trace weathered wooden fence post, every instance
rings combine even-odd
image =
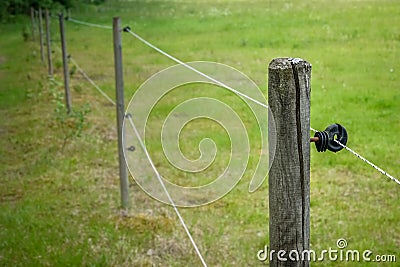
[[[63,63],[64,81],[65,97],[67,112],[70,113],[72,105],[71,100],[69,84],[70,76],[69,78],[68,63],[68,58],[66,42],[65,33],[64,20],[64,16],[62,12],[60,15],[59,13],[59,19],[60,33],[61,41],[62,55]]]
[[[52,55],[51,47],[50,28],[50,23],[49,12],[46,8],[45,15],[46,33],[46,40],[47,50],[48,68],[48,73],[51,78],[53,75]]]
[[[128,173],[126,163],[124,158],[123,149],[123,123],[125,115],[124,104],[124,89],[123,74],[122,53],[121,30],[122,32],[120,18],[114,16],[113,21],[113,33],[114,55],[115,70],[116,90],[116,102],[117,124],[118,142],[119,164],[120,182],[121,200],[121,204],[122,208],[126,209],[130,207],[129,198],[129,188]]]
[[[44,62],[44,54],[43,33],[42,16],[42,10],[43,9],[39,8],[38,20],[39,28],[39,36],[40,48],[41,60],[43,64]]]
[[[31,22],[32,26],[31,28],[32,40],[35,41],[36,41],[36,28],[35,15],[35,11],[33,7],[30,8],[31,18]]]
[[[277,58],[272,61],[269,66],[268,97],[269,106],[275,119],[276,133],[270,133],[268,138],[277,138],[275,157],[270,161],[269,184],[269,209],[270,215],[269,219],[270,247],[270,266],[309,266],[310,212],[310,88],[311,64],[301,59],[283,58]]]

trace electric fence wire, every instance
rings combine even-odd
[[[227,89],[239,95],[260,105],[265,108],[268,108],[268,106],[242,93],[207,75],[176,58],[152,44],[137,34],[131,31],[130,27],[126,27],[124,30],[129,33],[137,39],[151,48],[174,61],[179,64],[180,64],[197,73],[206,78]],[[336,140],[335,141],[341,146],[367,164],[371,166],[384,175],[393,181],[400,185],[400,180],[394,177],[384,170],[371,162],[347,146],[343,144]],[[83,25],[104,28],[110,29],[111,28],[103,25],[94,24],[76,20],[69,18],[73,22],[79,23]],[[312,131],[316,132],[318,131],[310,127]]]
[[[265,104],[255,99],[254,99],[247,95],[240,92],[235,89],[216,79],[202,72],[191,66],[176,58],[157,47],[152,44],[137,34],[131,31],[132,30],[128,27],[124,28],[124,30],[129,33],[143,43],[165,56],[177,63],[187,68],[204,77],[209,80],[226,89],[255,103],[265,108],[269,107]]]
[[[400,180],[399,180],[391,175],[387,172],[362,156],[358,153],[356,152],[352,149],[338,141],[339,140],[334,139],[335,142],[343,148],[345,149],[361,160],[367,164],[371,166],[382,174],[386,176],[390,179],[396,183],[400,185]],[[312,128],[310,129],[314,132],[318,132],[316,129]]]
[[[163,182],[158,171],[155,166],[143,142],[140,137],[131,117],[127,115],[127,117],[143,150],[144,151],[149,162],[152,168],[163,188],[167,197],[175,211],[183,227],[191,242],[203,265],[207,266],[202,255],[199,250],[193,238],[190,233],[188,228],[175,204]],[[91,79],[86,74],[72,58],[71,56],[70,59],[71,61],[88,81],[106,98],[114,105],[117,104],[103,92],[95,82]]]
[[[165,56],[177,63],[189,69],[211,81],[224,88],[257,104],[265,108],[268,108],[268,105],[265,104],[255,99],[254,99],[247,95],[242,93],[237,90],[210,76],[202,72],[171,55],[165,52],[159,48],[149,42],[137,34],[131,31],[130,27],[125,27],[124,30],[148,46]],[[69,21],[83,25],[88,26],[108,29],[112,29],[112,27],[96,24],[86,22],[78,20],[72,18],[68,18],[67,21]]]
[[[112,104],[115,106],[116,104],[116,102],[112,99],[96,84],[85,72],[70,55],[69,58],[69,59],[71,62],[83,76],[86,80],[90,82],[97,91],[103,96]]]
[[[357,157],[361,160],[368,164],[378,171],[382,174],[386,176],[390,179],[396,183],[400,185],[400,180],[399,180],[388,173],[379,167],[362,156],[361,155],[345,145],[341,143],[337,140],[334,140],[335,142],[348,151]]]
[[[83,21],[78,20],[68,17],[66,17],[66,20],[69,21],[79,24],[87,26],[100,28],[107,29],[111,30],[113,28],[110,26],[95,24]]]
[[[126,27],[124,30],[129,33],[137,39],[151,48],[174,61],[179,64],[193,71],[215,83],[243,97],[256,103],[265,108],[268,108],[268,106],[242,93],[219,81],[208,75],[203,73],[171,55],[152,44],[137,34],[131,31],[130,27]],[[360,159],[364,162],[368,164],[387,177],[395,182],[400,185],[400,180],[394,177],[384,170],[368,160],[364,157],[347,146],[341,143],[337,140],[334,141]],[[69,18],[70,21],[82,24],[88,26],[104,28],[111,29],[111,27],[80,21],[73,19]],[[311,127],[309,128],[316,133],[318,131]]]
[[[68,55],[68,58],[70,62],[74,65],[81,74],[88,82],[92,84],[95,89],[112,104],[115,106],[116,104],[116,102],[112,99],[96,84],[87,74],[77,63],[72,57],[71,55]],[[56,47],[59,52],[61,52],[61,48],[57,46]]]
[[[126,115],[139,142],[141,147],[146,155],[147,158],[164,191],[168,199],[180,221],[196,252],[203,266],[208,267],[201,253],[190,232],[186,224],[175,203],[169,193],[165,185],[148,152],[145,145],[142,140],[136,128],[130,115]],[[70,61],[76,66],[78,70],[81,70],[82,75],[90,81],[99,91],[104,96],[111,102],[115,105],[117,104],[112,100],[94,83],[78,65],[74,60]],[[70,21],[79,23],[80,24],[88,26],[104,28],[108,28],[108,27],[100,25],[89,23],[78,21],[73,19],[69,19]]]
[[[192,67],[178,59],[170,55],[164,51],[150,43],[141,37],[137,33],[132,32],[127,26],[126,31],[148,46],[171,59],[177,63],[182,65],[195,72],[210,80],[227,89],[254,102],[260,105],[265,108],[268,108],[268,106],[248,96],[243,94],[232,88],[219,81],[218,81],[211,77]],[[343,144],[342,144],[337,140],[334,141],[347,150],[352,153],[366,163],[373,167],[381,173],[400,185],[400,181],[379,167],[366,159],[356,152]],[[312,131],[316,132],[318,131],[310,127]]]
[[[179,64],[184,66],[200,75],[221,86],[265,108],[268,108],[268,106],[234,89],[229,86],[198,70],[194,68],[157,47],[146,40],[137,34],[131,31],[131,30],[128,26],[123,30],[129,33],[134,37],[151,48],[172,60]],[[201,254],[188,229],[184,221],[172,199],[167,190],[156,168],[153,163],[147,150],[144,144],[139,135],[131,117],[132,116],[127,116],[138,140],[148,159],[168,198],[192,243],[198,255],[204,266],[207,266]],[[357,157],[367,164],[371,166],[384,175],[396,183],[400,185],[400,181],[385,171],[381,168],[371,162],[364,157],[347,146],[341,143],[337,140],[333,140],[345,149],[350,152]],[[112,29],[112,27],[101,25],[80,21],[70,18],[69,17],[69,21],[77,23],[88,26],[108,29]],[[316,132],[318,131],[310,126],[310,130]]]
[[[142,139],[141,138],[133,121],[132,118],[131,114],[127,114],[126,117],[128,120],[136,136],[138,141],[148,160],[154,172],[164,191],[168,199],[179,219],[183,227],[193,246],[201,261],[203,265],[203,266],[207,267],[207,265],[202,255],[191,234],[178,209],[168,191],[161,177],[150,156]]]

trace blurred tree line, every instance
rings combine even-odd
[[[104,0],[0,0],[0,21],[4,21],[13,16],[20,14],[30,14],[30,7],[34,7],[36,10],[40,7],[44,9],[65,9],[67,10],[79,4],[94,4],[98,5],[106,1]]]

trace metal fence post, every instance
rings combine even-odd
[[[35,41],[36,41],[36,28],[35,15],[35,11],[33,7],[30,8],[31,18],[31,22],[32,26],[31,28],[32,40]]]
[[[52,55],[51,47],[50,28],[50,23],[49,12],[46,8],[45,15],[46,33],[46,40],[47,50],[48,68],[48,73],[51,78],[53,75]]]
[[[43,64],[44,62],[44,54],[43,33],[42,16],[42,10],[43,9],[39,8],[38,22],[39,26],[39,36],[40,48],[41,60]]]
[[[118,142],[119,164],[120,183],[121,197],[121,204],[122,208],[126,209],[130,207],[129,198],[129,185],[127,168],[123,152],[123,141],[122,143],[123,135],[123,121],[125,116],[124,103],[124,93],[123,70],[122,60],[121,23],[120,18],[114,16],[113,21],[113,33],[114,55],[115,70],[116,90],[116,106],[117,124]]]
[[[62,12],[60,15],[59,13],[60,34],[61,37],[62,55],[63,62],[64,80],[65,97],[67,112],[69,113],[71,112],[71,108],[72,106],[70,92],[69,83],[70,77],[69,79],[68,62],[68,58],[66,42],[65,33],[64,20],[64,16]]]

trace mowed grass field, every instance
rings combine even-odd
[[[70,64],[73,108],[81,111],[87,104],[91,111],[86,115],[81,136],[69,138],[64,145],[66,126],[58,120],[57,104],[62,103],[62,72],[57,19],[52,19],[53,59],[55,70],[54,80],[48,79],[45,64],[41,64],[38,42],[24,41],[23,32],[30,33],[30,21],[28,17],[0,25],[0,123],[0,266],[202,266],[172,208],[154,200],[143,192],[133,179],[130,188],[131,206],[128,212],[120,208],[115,109]],[[312,63],[311,126],[321,130],[333,123],[344,124],[349,134],[349,146],[396,177],[400,176],[399,140],[400,118],[400,1],[114,1],[98,6],[78,6],[71,11],[71,18],[111,26],[113,16],[121,16],[122,24],[161,48],[184,61],[214,61],[229,65],[248,75],[267,94],[267,71],[269,62],[275,57],[300,57]],[[311,160],[311,248],[317,252],[337,248],[336,241],[340,238],[346,239],[350,250],[371,250],[374,255],[397,255],[397,263],[333,262],[329,261],[313,262],[312,266],[398,266],[400,259],[400,187],[346,151],[317,153],[312,144]],[[268,190],[267,182],[253,194],[248,193],[248,185],[255,166],[256,155],[252,155],[248,169],[239,184],[224,198],[210,205],[192,209],[179,209],[209,266],[268,266],[257,260],[257,252],[269,243]],[[207,136],[215,139],[221,154],[212,169],[200,179],[186,176],[171,168],[163,156],[158,131],[167,113],[181,100],[198,96],[219,97],[240,112],[247,129],[255,129],[253,118],[235,95],[210,86],[198,85],[173,92],[161,101],[150,117],[156,131],[146,140],[151,154],[160,171],[176,182],[192,185],[218,175],[229,154],[229,144],[222,130],[206,120],[194,121],[182,134],[182,149],[190,157],[196,158],[198,141]],[[114,75],[111,31],[66,22],[68,52],[93,80],[114,99]],[[152,75],[174,63],[136,40],[130,35],[123,32],[123,54],[126,104],[140,85]],[[255,153],[260,143],[256,139],[250,150]],[[258,135],[249,131],[249,137]]]

